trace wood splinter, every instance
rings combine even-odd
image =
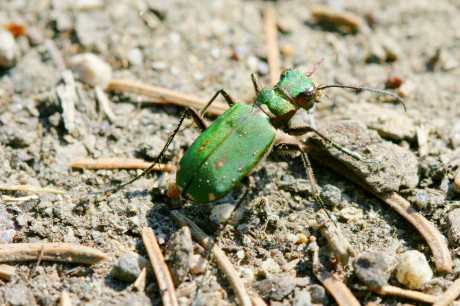
[[[76,244],[66,243],[14,243],[10,244],[0,244],[0,262],[13,262],[36,261],[40,256],[43,261],[63,262],[87,264],[94,264],[106,258],[106,255],[102,252],[96,249]]]

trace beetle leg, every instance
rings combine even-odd
[[[261,91],[262,87],[262,86],[257,74],[256,73],[252,73],[251,76],[253,84],[256,94],[257,94]]]
[[[188,108],[187,111],[189,112],[193,119],[197,127],[203,132],[208,126],[206,122],[203,118],[201,114],[196,110],[192,108]]]
[[[335,142],[319,131],[314,128],[310,126],[300,126],[298,127],[290,128],[283,131],[287,133],[287,134],[297,136],[303,135],[309,132],[313,132],[315,133],[324,140],[337,149],[346,154],[354,158],[359,161],[363,161],[363,159],[361,155],[346,148]]]
[[[189,112],[195,119],[195,115],[198,115],[197,111],[191,108],[187,108],[181,116],[178,123],[173,131],[169,137],[165,145],[160,153],[154,162],[146,169],[139,175],[135,177],[127,182],[121,184],[113,188],[105,190],[101,192],[93,192],[93,194],[104,194],[108,193],[115,192],[132,183],[136,181],[147,174],[152,170],[155,165],[161,163],[162,160],[169,146],[178,132],[186,117]],[[204,124],[206,123],[199,121],[202,120],[200,116],[197,116],[199,122]],[[200,124],[196,124],[199,126],[200,128]]]
[[[199,112],[202,117],[206,112],[208,108],[215,100],[220,93],[222,95],[229,106],[230,107],[232,107],[236,102],[236,100],[224,89],[219,89],[214,95],[201,111]]]
[[[311,164],[307,154],[302,148],[301,143],[285,143],[281,142],[283,143],[278,143],[274,145],[274,150],[279,151],[294,151],[299,152],[309,180],[312,190],[313,196],[320,206],[325,212],[330,220],[333,221],[328,211],[325,207],[324,202],[321,197],[321,195],[317,188],[317,184]]]

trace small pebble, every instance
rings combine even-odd
[[[151,66],[153,70],[160,71],[165,70],[168,66],[166,62],[158,61],[160,62],[153,62]]]
[[[324,204],[329,207],[335,207],[339,205],[342,199],[342,195],[341,190],[337,187],[333,185],[328,184],[323,187],[323,188],[321,192],[321,196],[324,201]]]
[[[340,216],[341,218],[346,220],[347,221],[352,221],[363,218],[363,212],[361,209],[353,207],[345,207],[347,208],[343,208],[340,212]]]
[[[297,244],[302,244],[307,242],[308,240],[307,236],[303,234],[299,234],[297,235],[298,237]]]
[[[191,258],[190,271],[192,274],[197,275],[202,274],[205,272],[207,265],[207,260],[202,256],[197,254],[193,254]]]
[[[253,56],[249,56],[246,61],[246,64],[250,71],[255,72],[258,70],[258,63],[259,61],[257,57]]]
[[[281,270],[280,266],[279,265],[274,259],[270,258],[269,258],[262,262],[261,270],[265,273],[266,276],[274,275],[278,274]]]
[[[106,88],[112,77],[112,69],[109,64],[103,61],[93,53],[83,53],[73,56],[70,60],[70,65],[72,70],[80,80],[90,85],[94,86],[98,85],[102,88]]]
[[[255,277],[254,272],[252,269],[243,267],[238,267],[239,273],[240,273],[240,277],[247,281],[247,282],[251,282],[254,281]]]
[[[291,233],[287,233],[286,236],[286,240],[289,242],[293,243],[297,243],[299,239],[297,235]]]
[[[294,292],[293,306],[310,306],[312,305],[310,292],[308,291],[309,290],[296,288],[296,289]]]
[[[19,50],[13,35],[7,30],[0,29],[0,68],[10,68],[16,64]]]
[[[220,224],[224,222],[230,217],[234,210],[235,206],[235,205],[228,203],[224,204],[223,204],[215,206],[212,210],[210,215],[210,219],[216,224]]]
[[[167,15],[174,1],[170,0],[164,0],[160,1],[156,0],[147,0],[146,2],[150,10],[154,12],[158,17],[162,19],[166,18]]]
[[[459,245],[460,243],[460,208],[458,208],[453,210],[448,213],[448,237],[452,245]]]
[[[309,288],[310,293],[311,297],[311,300],[313,304],[317,304],[326,305],[326,293],[325,288],[319,285],[311,285]]]
[[[427,188],[429,189],[417,189],[415,192],[414,197],[414,201],[417,206],[422,209],[426,209],[429,208],[432,210],[436,209],[438,207],[444,206],[445,198],[445,194],[439,190],[431,189]]]
[[[7,305],[16,306],[30,306],[37,305],[33,294],[26,286],[21,283],[18,283],[6,290],[4,290],[4,301],[5,301]]]
[[[130,50],[129,50],[127,54],[127,58],[129,63],[133,66],[142,66],[143,64],[144,57],[142,51],[138,48],[134,48]]]
[[[308,277],[302,278],[297,278],[287,274],[284,275],[260,281],[254,283],[253,287],[258,291],[262,298],[267,299],[272,299],[277,301],[281,301],[288,295],[295,290],[296,287],[305,287],[310,283],[310,279]]]
[[[223,35],[227,32],[228,32],[228,25],[221,19],[215,19],[211,21],[211,30],[214,36],[219,37]]]
[[[354,268],[356,276],[360,279],[362,283],[371,288],[380,288],[387,284],[388,279],[390,275],[387,273],[390,266],[390,258],[381,252],[367,252],[359,255],[353,263]]]
[[[396,276],[399,282],[411,289],[420,289],[424,284],[432,279],[433,273],[424,255],[418,251],[412,250],[404,253],[400,256],[399,261],[396,268]]]
[[[147,266],[149,263],[146,259],[140,256],[135,256],[132,254],[126,254],[119,258],[115,264],[111,272],[112,277],[116,279],[124,282],[131,283],[135,281],[141,272],[143,268]]]

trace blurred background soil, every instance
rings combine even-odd
[[[16,56],[3,64],[0,73],[0,183],[31,185],[68,190],[65,195],[40,194],[38,198],[22,202],[1,202],[0,207],[0,243],[25,242],[70,242],[94,247],[106,253],[108,258],[92,266],[45,262],[16,264],[17,274],[11,282],[0,281],[0,303],[11,305],[57,305],[63,289],[68,291],[74,305],[156,305],[162,302],[155,279],[150,277],[145,292],[135,292],[131,281],[111,274],[118,259],[129,250],[147,256],[140,238],[141,226],[152,226],[163,249],[178,228],[168,213],[177,207],[209,233],[209,205],[196,205],[166,197],[166,183],[174,179],[174,173],[154,173],[110,196],[88,197],[88,193],[121,183],[140,173],[135,170],[74,170],[68,164],[84,158],[115,157],[136,157],[151,161],[159,154],[182,111],[181,107],[155,104],[133,94],[107,92],[114,117],[110,119],[102,112],[93,87],[83,80],[76,80],[77,101],[72,131],[66,126],[62,107],[56,93],[63,71],[82,53],[92,53],[111,66],[113,78],[129,79],[197,96],[207,102],[218,89],[225,88],[239,101],[251,103],[255,94],[249,74],[258,72],[264,84],[269,84],[266,40],[262,13],[269,2],[232,0],[223,1],[87,0],[63,1],[58,0],[10,1],[0,0],[0,27],[5,27],[15,34]],[[332,122],[349,119],[360,120],[386,140],[413,152],[418,158],[418,182],[415,188],[399,191],[414,204],[420,202],[426,206],[418,209],[447,237],[454,262],[454,272],[446,276],[435,272],[434,280],[422,290],[433,294],[444,291],[460,273],[460,228],[451,220],[460,220],[460,197],[454,179],[460,165],[460,29],[459,2],[446,0],[378,1],[286,1],[271,2],[276,9],[282,69],[294,67],[308,73],[322,57],[323,62],[312,77],[319,84],[338,83],[393,90],[404,98],[408,110],[375,93],[331,89],[316,107],[315,117],[318,128],[325,128]],[[291,305],[307,294],[315,304],[334,304],[333,300],[311,273],[311,263],[307,245],[296,240],[299,234],[317,237],[322,261],[330,264],[334,259],[315,225],[315,213],[319,208],[309,193],[310,188],[300,160],[272,154],[254,170],[255,186],[246,200],[241,218],[232,226],[223,231],[220,243],[247,284],[250,292],[262,292],[257,282],[288,274],[299,280],[284,297],[264,297],[274,305]],[[329,191],[336,200],[330,213],[358,253],[376,251],[388,254],[393,259],[406,250],[420,250],[435,270],[427,244],[405,220],[378,199],[329,169],[315,163],[313,167],[322,189]],[[200,304],[224,305],[235,303],[235,295],[214,265],[200,297]],[[352,14],[359,24],[355,28],[321,23],[312,17],[311,8],[319,4]],[[174,166],[199,133],[194,127],[180,131],[163,161]],[[177,290],[181,304],[190,304],[203,274],[186,273]],[[355,290],[362,304],[394,305],[408,301]],[[351,268],[336,272],[352,289],[360,285]],[[422,127],[426,130],[428,151],[421,153],[415,132]],[[239,188],[219,203],[234,203],[243,190]],[[18,197],[25,193],[2,191],[2,195]],[[194,245],[194,253],[206,258],[202,249]],[[401,286],[392,273],[389,282]]]

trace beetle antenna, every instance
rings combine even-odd
[[[323,62],[325,58],[324,57],[320,59],[315,65],[312,70],[306,73],[305,72],[305,76],[310,77],[315,72],[316,72],[319,67]]]
[[[340,88],[346,88],[356,90],[360,90],[373,92],[386,95],[392,96],[394,99],[399,101],[403,106],[405,111],[407,111],[407,109],[404,100],[398,95],[394,93],[389,91],[372,88],[359,86],[353,86],[338,84],[332,84],[328,85],[322,85],[318,87],[317,86],[317,90],[323,90],[329,88],[335,88],[333,87]]]

